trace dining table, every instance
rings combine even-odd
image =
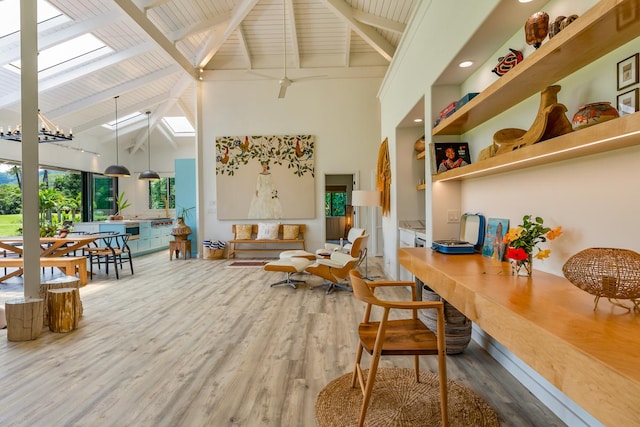
[[[53,258],[71,255],[104,236],[100,234],[78,234],[70,233],[63,237],[40,237],[39,243],[41,249],[40,258]],[[24,249],[24,241],[23,236],[12,236],[10,237],[0,237],[0,252],[4,253],[5,257],[22,257]],[[23,267],[17,267],[16,270],[7,273],[5,270],[5,275],[0,277],[0,283],[12,277],[23,275]]]

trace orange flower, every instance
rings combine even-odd
[[[520,238],[521,235],[523,231],[523,227],[519,226],[519,227],[509,229],[508,233],[505,234],[503,241],[503,243],[510,243]]]
[[[535,258],[540,259],[548,258],[550,255],[551,251],[550,249],[547,249],[543,250],[539,250],[539,251],[535,256]]]
[[[549,231],[546,236],[549,240],[553,240],[561,235],[562,235],[563,231],[562,230],[562,226],[559,226]]]

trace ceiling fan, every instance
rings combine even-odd
[[[285,97],[287,89],[290,86],[295,82],[306,80],[326,78],[329,76],[324,75],[308,76],[295,79],[290,79],[287,74],[287,45],[286,4],[286,0],[283,0],[283,45],[284,49],[283,66],[283,76],[278,80],[279,84],[279,89],[278,98],[281,99]],[[252,71],[248,71],[251,73],[263,77],[273,79],[273,77]]]

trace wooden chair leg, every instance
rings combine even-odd
[[[420,377],[419,379],[420,373],[419,361],[419,357],[418,355],[414,355],[414,367],[416,379],[417,384],[418,383],[420,382]]]
[[[352,379],[352,388],[356,388],[356,384],[359,380],[359,375],[358,377],[360,364],[363,352],[363,348],[361,343],[360,343],[357,350],[356,357]]]
[[[363,427],[371,397],[372,392],[375,382],[375,378],[380,357],[379,353],[374,352],[369,370],[368,376],[365,388],[363,395],[363,400],[361,408],[360,419],[359,417],[358,427]]]
[[[380,323],[377,334],[376,341],[372,354],[372,358],[369,370],[367,381],[365,388],[359,423],[359,427],[363,427],[372,393],[379,361],[381,357],[386,329],[386,325],[389,315],[389,308],[385,308]]]

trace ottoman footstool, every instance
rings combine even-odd
[[[264,271],[276,271],[285,273],[285,279],[270,285],[272,287],[279,285],[288,285],[295,289],[297,288],[297,283],[305,283],[305,280],[298,280],[291,278],[294,274],[303,272],[306,267],[312,263],[312,261],[303,257],[293,257],[289,258],[282,258],[278,260],[267,263],[264,267]]]

